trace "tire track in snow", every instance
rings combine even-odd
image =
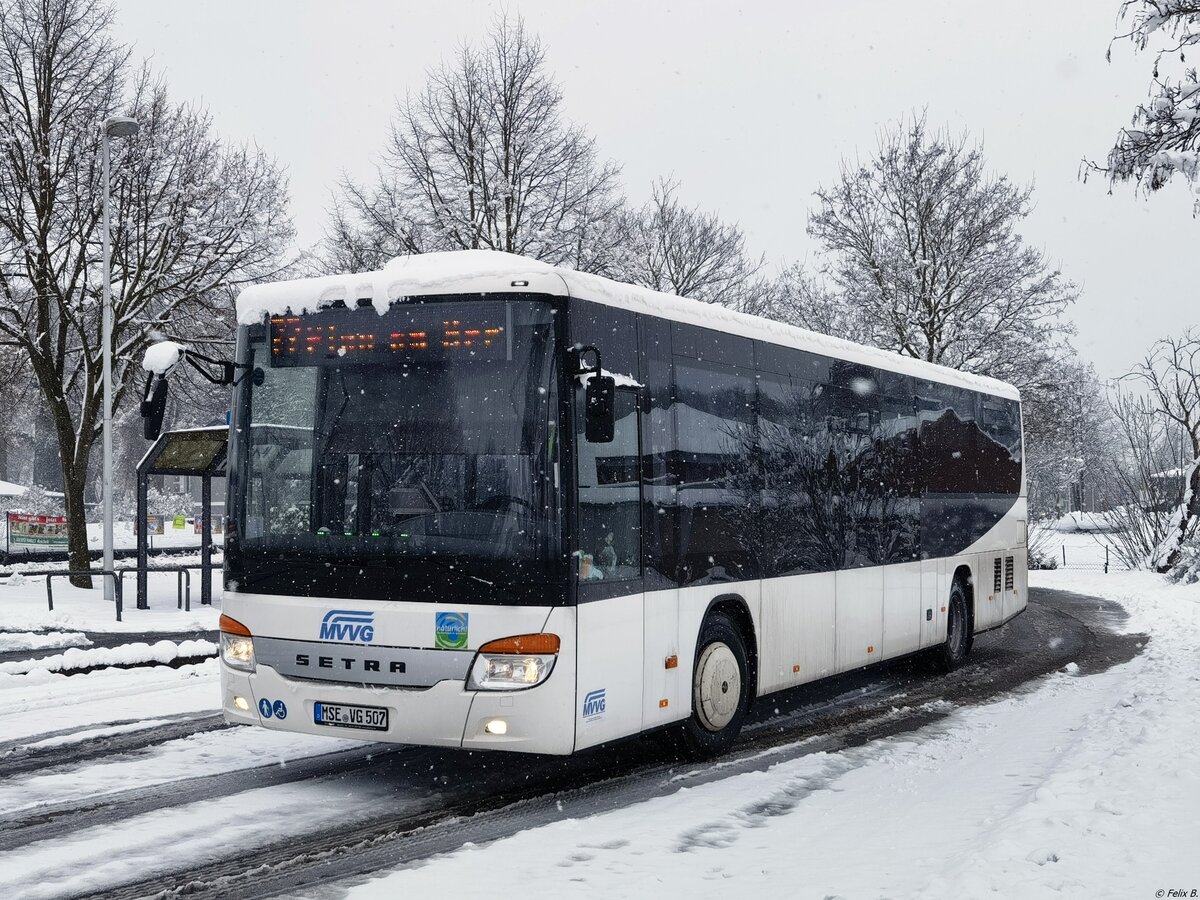
[[[74,767],[96,760],[134,753],[159,744],[197,734],[234,727],[225,722],[221,713],[182,714],[176,717],[159,716],[150,721],[158,722],[165,718],[176,718],[165,724],[151,724],[144,728],[90,736],[70,744],[54,743],[44,746],[36,746],[39,742],[97,731],[105,727],[135,725],[141,720],[124,720],[104,723],[100,725],[92,724],[41,734],[0,748],[0,780],[31,772]]]
[[[65,825],[78,818],[85,818],[87,827],[102,826],[166,807],[183,806],[194,801],[208,800],[252,790],[303,781],[344,777],[373,767],[379,756],[390,751],[377,745],[366,745],[289,761],[285,766],[274,762],[262,762],[245,768],[163,782],[149,787],[102,795],[89,799],[47,804],[25,813],[5,818],[5,828],[0,833],[0,852],[6,852],[42,840],[62,837]]]

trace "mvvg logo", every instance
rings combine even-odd
[[[371,643],[374,637],[373,613],[347,610],[329,610],[322,619],[319,636],[319,640],[336,641],[344,641],[356,643]]]
[[[582,711],[583,719],[586,721],[599,718],[605,713],[606,705],[606,689],[598,689],[588,692],[584,699]]]

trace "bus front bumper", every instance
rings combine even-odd
[[[379,687],[284,678],[271,668],[259,665],[252,674],[232,668],[221,661],[222,707],[226,722],[260,726],[268,729],[362,740],[471,749],[489,749],[561,755],[572,753],[574,742],[574,683],[568,671],[555,671],[538,687],[517,691],[468,691],[461,681],[443,681],[431,687],[418,689]],[[317,724],[313,711],[317,703],[385,708],[389,713],[386,731]],[[502,729],[494,724],[489,732],[487,725],[503,721]]]

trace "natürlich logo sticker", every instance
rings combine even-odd
[[[439,649],[465,649],[468,642],[468,614],[455,612],[437,612],[435,616],[435,647]]]

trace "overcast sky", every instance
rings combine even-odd
[[[522,14],[547,43],[550,66],[564,87],[566,113],[596,136],[601,154],[620,163],[629,198],[640,203],[659,174],[678,178],[684,200],[704,205],[741,224],[755,253],[765,253],[772,266],[813,258],[814,248],[804,229],[814,189],[835,179],[841,158],[870,154],[880,125],[924,107],[931,123],[967,131],[983,141],[990,166],[1020,182],[1034,182],[1037,208],[1023,232],[1083,288],[1071,315],[1080,330],[1075,344],[1105,377],[1126,371],[1155,338],[1200,323],[1200,299],[1193,285],[1200,232],[1186,184],[1173,185],[1148,201],[1122,186],[1110,197],[1102,181],[1078,181],[1080,158],[1100,159],[1147,89],[1151,60],[1118,43],[1111,64],[1104,62],[1119,0],[1024,0],[1004,3],[867,0],[758,3],[739,10],[727,2],[511,2],[507,7]],[[483,33],[498,7],[495,3],[442,0],[436,3],[209,0],[201,5],[118,0],[119,34],[166,76],[175,97],[205,104],[222,136],[257,142],[289,168],[295,221],[303,244],[320,240],[330,193],[341,172],[367,178],[383,144],[397,98],[421,87],[427,69]]]

